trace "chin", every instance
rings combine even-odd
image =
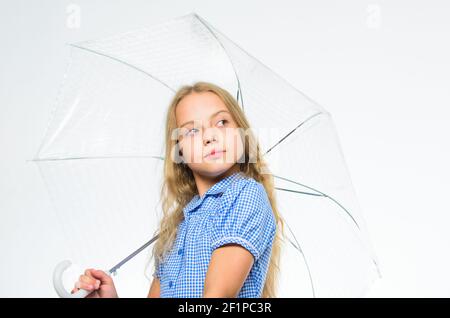
[[[228,171],[228,170],[234,166],[234,164],[226,163],[203,163],[201,164],[197,164],[192,167],[191,168],[192,171],[198,174],[205,176],[212,177],[216,177],[221,175]]]

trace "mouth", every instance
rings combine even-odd
[[[226,151],[227,150],[217,150],[213,149],[210,153],[203,157],[206,158],[213,158],[222,156]]]

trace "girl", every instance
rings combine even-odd
[[[159,237],[153,249],[155,260],[155,269],[148,297],[275,297],[276,279],[278,269],[283,223],[275,204],[273,178],[263,160],[256,139],[249,129],[249,124],[242,110],[234,98],[225,90],[211,83],[199,82],[192,86],[184,86],[175,95],[168,110],[166,122],[166,153],[164,165],[164,180],[161,192],[163,216],[159,226]],[[100,270],[88,269],[80,278],[72,292],[80,288],[94,291],[87,297],[118,297],[112,278]]]

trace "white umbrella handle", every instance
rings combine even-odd
[[[84,298],[94,291],[88,291],[83,289],[79,289],[79,290],[72,294],[65,289],[62,281],[62,277],[66,269],[71,266],[72,262],[69,260],[64,260],[57,265],[53,273],[53,283],[56,293],[62,298]],[[108,271],[104,271],[107,275],[111,276],[111,273]]]
[[[66,260],[59,263],[56,267],[53,273],[53,283],[56,293],[62,298],[84,298],[88,295],[94,291],[89,291],[81,289],[72,294],[65,290],[64,286],[62,282],[62,277],[66,269],[72,265],[71,260]],[[159,238],[159,233],[131,254],[117,264],[109,270],[103,270],[109,277],[112,273],[116,274],[118,269],[135,256]]]

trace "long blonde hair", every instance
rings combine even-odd
[[[276,206],[273,175],[268,172],[268,168],[261,155],[259,145],[251,132],[249,124],[241,108],[235,99],[231,96],[229,92],[216,85],[206,82],[198,82],[193,85],[185,85],[178,90],[172,100],[168,110],[166,118],[164,176],[161,189],[161,202],[163,215],[158,228],[159,237],[153,248],[153,255],[156,263],[161,262],[166,254],[170,251],[175,240],[179,223],[184,219],[183,208],[198,192],[192,171],[187,165],[176,163],[172,158],[172,152],[176,147],[176,141],[172,136],[173,131],[177,128],[175,113],[176,107],[184,97],[192,93],[212,92],[220,98],[229,110],[238,127],[242,128],[246,131],[244,152],[246,160],[240,160],[239,167],[241,172],[261,183],[264,187],[270,202],[277,225],[277,229],[272,248],[270,261],[261,297],[276,297],[277,281],[277,276],[279,272],[280,253],[284,224]],[[256,158],[250,161],[250,150]]]

